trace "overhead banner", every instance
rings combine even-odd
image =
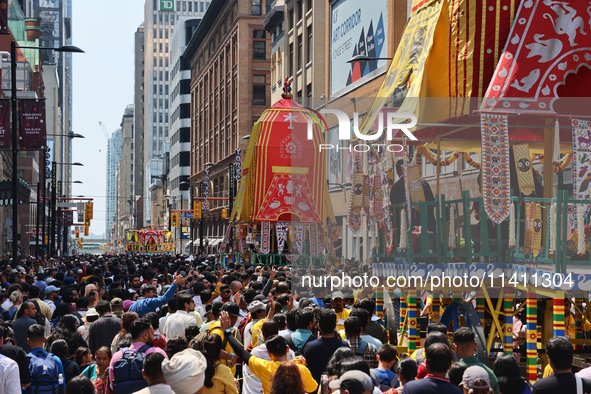
[[[23,99],[18,100],[19,112],[19,140],[20,150],[42,150],[46,145],[46,124],[45,99]]]
[[[0,0],[0,34],[1,34],[5,35],[10,34],[8,28],[8,0]]]
[[[10,117],[10,99],[0,99],[0,150],[11,150],[11,140]]]
[[[371,6],[364,0],[340,0],[331,5],[330,70],[331,79],[330,84],[330,96],[338,96],[366,82],[370,79],[386,71],[389,63],[384,60],[347,64],[347,61],[358,55],[368,56],[374,58],[379,57],[383,58],[387,57],[387,50],[388,0],[371,0]]]

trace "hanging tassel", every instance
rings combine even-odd
[[[372,233],[371,246],[371,250],[373,251],[377,250],[377,231],[376,224],[378,224],[374,221],[372,224]]]
[[[552,255],[556,253],[556,247],[555,249],[556,241],[556,203],[552,203],[551,205],[550,212],[550,224],[549,247],[549,255]]]
[[[578,226],[577,233],[577,255],[581,256],[585,255],[586,251],[585,239],[584,220],[584,211],[585,211],[584,207],[581,203],[577,208],[577,222]]]
[[[450,211],[450,220],[449,229],[448,244],[450,249],[455,250],[457,246],[456,245],[456,236],[454,211],[455,211],[454,206],[451,206]]]
[[[399,249],[404,250],[406,250],[408,246],[407,235],[407,225],[406,210],[402,208],[401,214],[401,218],[400,229],[401,233],[400,238]]]
[[[560,148],[559,127],[559,123],[557,118],[555,122],[554,135],[554,144],[553,157],[552,162],[556,165],[560,164]]]
[[[516,246],[516,238],[515,217],[515,204],[513,203],[512,202],[510,211],[509,236],[509,248],[515,248]]]
[[[362,171],[364,176],[368,176],[369,175],[368,160],[369,153],[364,153],[366,154],[360,153],[362,156]]]

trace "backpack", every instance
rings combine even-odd
[[[370,375],[375,385],[381,390],[379,391],[385,392],[396,386],[398,382],[398,375],[395,374],[395,378],[391,380],[390,382],[388,378],[380,379],[375,369],[370,369]],[[389,383],[389,387],[387,384],[384,383]]]
[[[219,326],[212,328],[208,329],[200,333],[190,341],[190,346],[192,349],[200,351],[202,353],[204,353],[204,349],[203,345],[207,337],[211,335],[211,332],[215,329],[220,329],[220,327]],[[224,333],[223,337],[222,350],[225,350],[228,342],[226,335]]]
[[[362,340],[356,352],[355,351],[355,355],[359,356],[363,356],[364,353],[368,345],[368,343],[367,342]]]
[[[57,394],[60,392],[60,376],[57,362],[52,353],[45,354],[43,351],[37,351],[36,354],[30,353],[26,355],[29,362],[29,369],[31,377],[31,385],[26,389],[25,393],[30,394]],[[63,375],[61,379],[64,379]]]
[[[149,345],[143,345],[137,352],[130,348],[119,349],[122,351],[122,356],[114,363],[113,368],[114,379],[113,384],[113,394],[124,394],[133,393],[142,389],[148,386],[147,382],[143,377],[142,373],[145,356],[145,352],[152,346]]]
[[[296,356],[300,356],[303,355],[303,352],[307,344],[313,340],[317,339],[315,335],[310,335],[306,341],[304,343],[301,348],[298,348],[293,341],[292,336],[292,334],[291,334],[287,336],[286,335],[285,339],[290,349],[294,351]]]
[[[238,328],[239,333],[240,331],[241,338],[244,338],[244,335],[245,329],[249,322],[250,322],[249,319],[245,318],[239,323]],[[244,344],[247,346],[250,344]]]

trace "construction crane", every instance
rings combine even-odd
[[[100,121],[99,120],[99,125],[100,125],[104,135],[107,141],[107,144],[109,144],[109,139],[110,141],[111,136],[108,132],[104,123]],[[115,153],[119,156],[117,156],[120,160],[121,156],[121,146],[119,145],[113,144],[115,151]]]

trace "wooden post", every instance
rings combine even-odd
[[[409,288],[408,301],[408,348],[409,354],[417,349],[420,340],[419,329],[417,326],[418,322],[417,315],[417,289],[413,286]]]
[[[440,301],[439,294],[438,292],[432,294],[432,309],[433,315],[431,323],[437,323],[440,321],[441,311]]]
[[[528,292],[526,302],[526,326],[527,330],[526,337],[527,364],[526,376],[530,383],[534,384],[537,380],[537,342],[538,338],[537,331],[537,301],[536,294]]]
[[[546,124],[547,128],[544,129],[544,156],[545,160],[543,180],[544,180],[544,198],[553,198],[553,184],[554,172],[552,160],[553,156],[554,142],[554,130],[553,128],[555,119],[546,118]]]
[[[440,135],[437,135],[436,139],[437,143],[437,160],[436,165],[437,169],[436,194],[439,195],[440,193],[440,176],[441,158],[440,141],[441,143]]]
[[[582,314],[579,312],[583,310],[583,298],[575,298],[575,306],[576,304],[575,313],[575,339],[584,339],[583,327],[583,323],[584,319]],[[579,344],[574,346],[576,350],[582,350],[584,346]]]

